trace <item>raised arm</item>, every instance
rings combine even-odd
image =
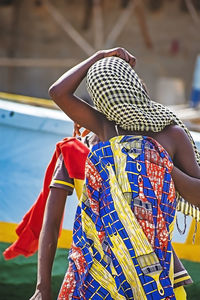
[[[77,123],[82,127],[84,127],[92,131],[98,135],[102,140],[103,138],[102,134],[104,126],[104,122],[107,122],[106,118],[103,115],[81,99],[74,95],[77,88],[86,75],[89,68],[97,61],[105,57],[112,56],[116,56],[121,58],[128,62],[133,68],[135,65],[135,57],[133,56],[123,48],[113,48],[115,49],[105,50],[99,51],[81,63],[71,69],[65,73],[50,87],[49,92],[50,96],[54,101],[73,121]]]

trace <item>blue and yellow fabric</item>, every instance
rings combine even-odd
[[[60,292],[59,299],[75,299],[176,299],[173,290],[173,265],[171,241],[171,234],[173,230],[176,206],[174,186],[170,174],[172,163],[166,151],[155,141],[146,137],[121,136],[113,138],[109,142],[100,143],[93,148],[86,163],[86,183],[83,190],[83,194],[78,206],[73,231],[73,242],[69,257],[69,268],[67,272]]]

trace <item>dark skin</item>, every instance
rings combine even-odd
[[[37,276],[37,282],[36,289],[34,294],[30,300],[51,300],[51,275],[53,263],[55,256],[57,245],[60,226],[68,194],[67,190],[61,188],[51,187],[50,191],[45,208],[44,216],[39,241],[38,253]],[[74,124],[74,131],[73,136],[80,135],[80,127],[78,124]],[[85,130],[82,134],[83,137],[89,132]]]
[[[51,97],[54,101],[72,120],[81,126],[97,134],[101,141],[105,141],[117,135],[114,122],[108,121],[104,115],[75,95],[75,91],[87,73],[88,69],[98,60],[107,57],[114,56],[119,57],[129,63],[134,69],[136,62],[136,58],[123,48],[115,48],[113,49],[99,51],[84,61],[68,71],[64,74],[50,87],[49,92]],[[197,164],[192,146],[187,135],[181,127],[175,125],[171,125],[158,133],[148,131],[138,132],[119,129],[119,134],[126,135],[135,135],[150,136],[161,144],[167,151],[173,160],[174,166],[172,173],[172,175],[175,185],[181,196],[191,203],[199,207],[200,207],[200,168]]]
[[[90,66],[99,59],[110,56],[116,56],[121,58],[128,62],[134,68],[136,61],[135,57],[125,50],[121,48],[110,49],[112,50],[99,51],[91,57],[77,66],[65,73],[50,89],[50,94],[52,98],[63,111],[73,120],[80,125],[75,125],[75,132],[79,135],[81,126],[85,128],[97,134],[102,141],[108,140],[116,135],[115,124],[109,121],[99,112],[79,98],[74,95],[76,89],[86,74]],[[169,126],[159,133],[149,132],[144,132],[126,131],[118,127],[120,135],[135,135],[150,136],[161,144],[167,151],[173,160],[174,167],[171,173],[177,189],[186,200],[200,207],[200,168],[196,162],[194,152],[190,142],[186,134],[183,129],[177,126]],[[51,192],[47,201],[42,229],[40,236],[38,256],[38,276],[36,290],[31,300],[51,300],[51,271],[57,243],[59,228],[66,200],[67,194],[65,190],[55,188],[51,188]]]
[[[51,272],[57,246],[58,237],[60,225],[63,214],[67,196],[68,192],[66,190],[57,188],[51,188],[50,192],[45,209],[44,218],[39,240],[38,257],[37,278],[37,282],[36,289],[34,294],[30,300],[51,300]]]

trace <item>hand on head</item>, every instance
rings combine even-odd
[[[120,58],[124,60],[131,65],[132,68],[134,68],[136,64],[136,58],[125,49],[120,47],[116,47],[116,48],[105,50],[100,51],[103,53],[105,59],[105,57],[108,57],[115,56]]]

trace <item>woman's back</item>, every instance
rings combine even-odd
[[[90,180],[96,172],[96,177],[103,187],[101,187],[101,192],[104,198],[107,194],[107,186],[112,186],[122,192],[122,199],[126,200],[133,211],[139,222],[145,232],[145,228],[150,226],[145,223],[143,216],[141,218],[139,211],[145,211],[144,213],[147,218],[147,224],[151,218],[151,229],[155,232],[155,226],[160,227],[158,218],[160,210],[159,205],[165,205],[164,214],[168,225],[171,223],[175,213],[176,202],[175,197],[175,188],[170,174],[172,170],[173,166],[172,160],[166,150],[157,142],[153,138],[144,136],[130,136],[132,135],[114,137],[108,141],[100,143],[94,146],[89,156],[88,163],[93,165],[95,169],[89,167],[86,163],[86,171],[87,185],[95,187],[94,180]],[[150,239],[149,241],[154,249],[154,242]],[[114,182],[110,179],[115,177]],[[108,192],[111,193],[112,188]],[[93,169],[94,173],[90,172]],[[101,200],[99,199],[100,204],[101,206]],[[157,208],[159,212],[155,210]],[[171,215],[173,215],[171,220]]]
[[[135,131],[125,130],[114,124],[114,122],[110,122],[105,118],[102,123],[101,134],[104,138],[104,141],[111,139],[113,137],[120,135],[129,135],[138,136],[138,135],[151,137],[152,138],[162,145],[169,154],[172,159],[173,159],[174,154],[175,150],[175,146],[174,137],[176,134],[177,129],[180,130],[180,127],[179,127],[175,125],[170,125],[166,127],[161,131],[160,132],[144,131]]]
[[[72,250],[69,258],[71,263],[59,299],[68,299],[66,285],[75,268],[79,263],[79,271],[71,285],[75,288],[69,292],[79,297],[83,294],[86,299],[96,294],[98,289],[98,295],[110,299],[149,299],[150,295],[156,299],[162,299],[168,297],[175,299],[171,283],[173,279],[173,273],[169,272],[173,261],[172,257],[171,236],[176,205],[175,190],[170,174],[173,165],[168,154],[161,145],[151,138],[143,136],[126,136],[116,136],[105,142],[101,142],[93,147],[86,162],[86,182],[81,201],[78,208],[74,228],[74,234]]]

